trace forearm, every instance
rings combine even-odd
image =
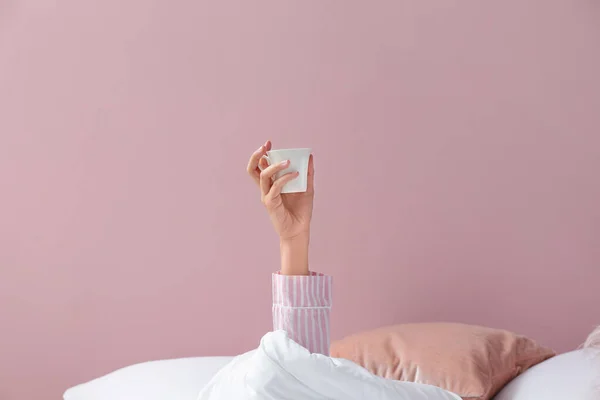
[[[281,239],[280,242],[281,266],[281,275],[300,276],[304,276],[309,275],[308,255],[309,251],[309,233],[305,233],[297,236],[291,239]]]
[[[291,339],[295,341],[313,353],[329,354],[329,323],[331,303],[331,277],[309,271],[308,260],[309,234],[298,236],[291,240],[280,240],[281,260],[281,269],[279,273],[273,275],[273,324],[274,330],[285,330]]]

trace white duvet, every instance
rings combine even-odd
[[[459,396],[436,387],[428,385],[384,379],[373,375],[361,367],[349,361],[327,357],[319,354],[310,354],[307,350],[288,338],[287,334],[282,331],[270,332],[262,338],[260,345],[257,349],[237,357],[215,375],[199,395],[197,400],[323,400],[460,400]]]

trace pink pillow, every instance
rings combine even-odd
[[[554,351],[539,345],[531,339],[506,331],[470,325],[447,323],[397,325],[353,335],[333,343],[331,349],[331,356],[351,360],[375,374],[386,378],[434,385],[457,394],[464,399],[488,400],[512,379],[530,367],[555,355]]]

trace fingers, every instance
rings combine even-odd
[[[263,170],[269,167],[269,163],[264,157],[259,160],[259,170]]]
[[[267,151],[265,147],[266,146],[262,146],[252,154],[248,163],[247,168],[248,173],[253,179],[258,184],[260,179],[260,171],[258,168],[258,164],[262,157]]]
[[[307,181],[307,191],[311,193],[314,189],[314,161],[313,154],[311,154],[309,160],[308,168]]]
[[[273,183],[272,180],[273,176],[277,173],[284,170],[289,167],[289,159],[280,163],[272,165],[262,171],[259,176],[260,176],[259,183],[260,181],[261,192],[263,196],[266,196],[269,192]]]
[[[274,181],[266,197],[270,200],[280,195],[282,189],[284,185],[299,176],[299,172],[295,171],[297,172],[292,172],[285,174]]]
[[[270,141],[268,141],[254,152],[251,156],[247,166],[247,170],[248,174],[252,177],[254,181],[258,184],[260,180],[260,170],[258,167],[261,161],[267,161],[262,158],[265,153],[270,150],[272,145]]]

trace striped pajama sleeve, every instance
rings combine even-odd
[[[272,275],[273,315],[273,330],[285,330],[290,338],[307,349],[312,353],[329,354],[330,333],[329,328],[332,293],[332,277],[312,272],[307,276],[288,276],[277,273]]]

